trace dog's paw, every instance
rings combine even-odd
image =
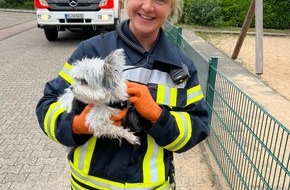
[[[133,145],[140,145],[141,143],[139,137],[138,137],[134,135],[131,139],[127,139],[128,142]]]

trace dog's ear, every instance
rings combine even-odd
[[[118,49],[114,51],[109,54],[105,59],[105,66],[107,70],[112,69],[117,70],[121,72],[122,71],[125,64],[125,54],[123,49]]]
[[[124,66],[125,64],[125,57],[124,50],[122,49],[117,49],[109,54],[105,59],[104,62],[104,70],[105,74],[103,80],[103,85],[109,89],[112,89],[121,78],[121,74]]]

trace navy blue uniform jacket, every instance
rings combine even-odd
[[[209,135],[207,107],[199,83],[197,71],[193,62],[177,48],[171,45],[162,29],[160,29],[158,38],[149,52],[140,52],[131,47],[120,38],[115,30],[81,42],[56,78],[46,83],[43,96],[37,105],[36,112],[40,127],[47,136],[57,142],[72,148],[68,156],[72,173],[71,181],[73,189],[142,189],[166,189],[173,172],[172,168],[173,152],[181,153],[193,147]],[[135,147],[124,140],[120,146],[118,140],[114,140],[102,138],[98,139],[90,135],[77,135],[72,132],[71,126],[75,113],[69,113],[59,107],[58,98],[74,80],[68,75],[72,63],[85,57],[91,58],[96,57],[104,58],[112,51],[119,48],[124,48],[126,56],[126,66],[140,66],[133,69],[124,71],[123,75],[125,79],[147,85],[154,99],[162,108],[162,114],[155,124],[148,126],[141,132],[137,134],[141,140],[141,146]],[[182,68],[182,64],[186,64],[191,78],[179,84],[174,83],[170,75],[170,69]],[[127,21],[120,26],[123,32],[131,41],[140,46],[130,31]]]

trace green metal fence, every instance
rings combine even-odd
[[[227,78],[224,74],[217,70],[218,58],[212,58],[208,60],[199,52],[194,49],[182,36],[182,29],[174,26],[170,23],[166,23],[164,27],[167,35],[171,42],[192,58],[196,65],[198,70],[202,88],[205,94],[211,117],[211,134],[206,143],[210,150],[225,178],[230,189],[237,189],[262,190],[267,189],[290,190],[290,131],[273,117],[255,101],[246,94]]]

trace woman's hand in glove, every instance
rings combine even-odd
[[[81,114],[75,116],[72,123],[72,129],[73,133],[81,135],[79,134],[93,134],[93,132],[89,131],[88,126],[87,127],[85,123],[86,121],[86,117],[88,113],[89,113],[92,108],[92,105],[87,105],[84,110],[83,110]]]
[[[117,126],[121,126],[122,125],[122,121],[124,117],[126,117],[128,110],[129,109],[125,108],[121,110],[118,114],[114,115],[113,114],[110,118],[113,122],[113,124]]]
[[[130,97],[129,98],[129,103],[134,104],[134,106],[141,116],[148,120],[152,123],[156,122],[160,116],[162,112],[162,108],[154,101],[151,95],[147,86],[132,82],[126,82],[127,86],[127,92]]]

